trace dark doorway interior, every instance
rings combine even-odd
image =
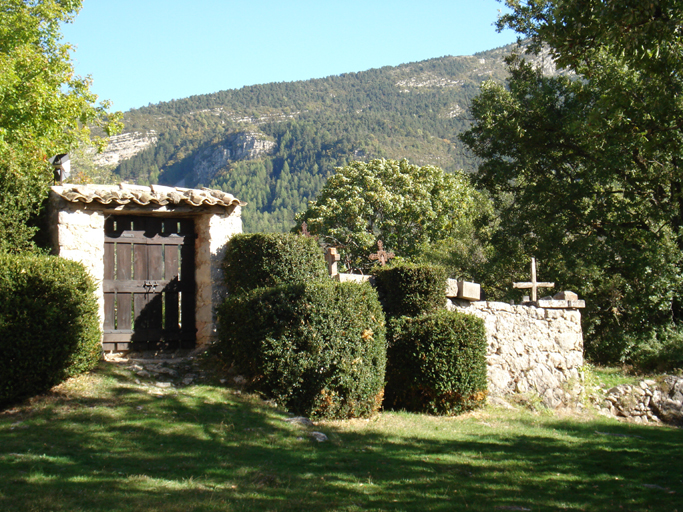
[[[104,319],[103,350],[108,351],[151,350],[164,350],[182,348],[194,348],[196,340],[195,309],[194,223],[192,219],[110,215],[105,222],[104,275],[103,287],[104,295]]]

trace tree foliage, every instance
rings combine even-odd
[[[531,39],[531,49],[536,52],[545,45],[560,66],[577,70],[581,67],[594,67],[592,56],[602,48],[608,47],[611,54],[627,61],[631,69],[648,70],[662,78],[667,74],[664,70],[678,68],[683,47],[683,35],[680,30],[683,20],[683,2],[679,0],[655,0],[644,2],[633,0],[536,0],[532,1],[506,0],[506,4],[512,9],[511,13],[501,16],[498,22],[499,29],[509,27]]]
[[[31,229],[16,229],[20,224],[26,226],[40,208],[52,176],[52,171],[46,159],[56,154],[90,142],[91,127],[99,127],[108,135],[120,129],[119,114],[108,115],[108,102],[96,104],[97,97],[89,91],[90,78],[75,76],[70,56],[71,46],[61,41],[60,24],[71,22],[81,6],[81,0],[0,0],[0,155],[4,159],[0,169],[0,249],[22,250],[30,246]],[[105,139],[95,139],[102,145]]]
[[[588,299],[585,329],[589,354],[599,361],[637,360],[649,340],[664,335],[681,320],[683,197],[681,174],[681,144],[683,140],[680,43],[677,2],[650,2],[643,4],[626,1],[541,0],[524,2],[508,1],[513,13],[503,16],[498,25],[512,27],[531,38],[530,52],[546,49],[573,75],[547,77],[522,59],[512,56],[508,61],[511,74],[506,87],[489,81],[482,88],[482,94],[471,103],[475,124],[462,139],[482,161],[476,181],[491,193],[500,214],[501,228],[494,239],[497,255],[489,274],[492,281],[507,276],[522,276],[530,255],[544,261],[546,275],[565,288],[574,288]]]
[[[311,233],[322,236],[325,242],[341,248],[343,260],[348,268],[367,270],[372,262],[367,257],[376,251],[378,240],[382,241],[385,249],[407,258],[416,256],[428,245],[450,237],[457,237],[470,232],[481,198],[470,184],[468,178],[460,172],[449,174],[437,167],[411,165],[406,159],[401,161],[378,159],[368,162],[353,162],[339,169],[328,180],[316,201],[312,201],[306,211],[297,217],[298,229],[305,220]]]

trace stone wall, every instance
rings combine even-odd
[[[622,384],[607,390],[600,388],[595,389],[590,396],[593,403],[601,414],[614,417],[637,423],[662,422],[683,427],[683,377],[667,375],[654,380],[650,379],[641,380],[637,385]]]
[[[571,388],[579,384],[579,369],[583,364],[583,339],[579,311],[568,309],[548,309],[522,305],[516,306],[495,302],[475,302],[457,301],[449,303],[449,308],[482,318],[485,322],[488,344],[487,354],[489,394],[493,396],[502,396],[515,393],[537,394],[548,407],[556,407],[570,400],[573,393]]]
[[[104,272],[104,216],[101,211],[83,208],[82,204],[68,202],[51,193],[49,207],[51,244],[53,248],[53,253],[67,259],[77,261],[83,264],[95,281],[97,288],[97,296],[100,320],[104,319],[104,302],[102,288],[102,283]]]
[[[216,334],[216,323],[215,308],[226,295],[226,290],[223,284],[223,276],[222,263],[227,243],[233,235],[242,232],[242,228],[240,206],[231,213],[199,216],[195,221],[195,231],[197,235],[195,261],[196,265],[197,305],[196,321],[197,325],[197,346],[203,346],[213,341]]]

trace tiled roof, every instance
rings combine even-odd
[[[205,189],[193,189],[155,185],[149,187],[124,184],[118,185],[73,185],[53,186],[52,190],[64,199],[71,202],[75,202],[123,205],[131,203],[144,206],[151,205],[176,205],[185,204],[193,206],[221,206],[226,207],[247,205],[230,194],[219,190]]]

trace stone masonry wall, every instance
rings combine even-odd
[[[217,214],[198,217],[195,221],[195,228],[197,235],[195,259],[196,257],[197,314],[196,318],[197,326],[197,346],[204,346],[214,340],[216,333],[215,321],[216,323],[215,309],[226,294],[226,290],[223,284],[223,277],[222,262],[228,240],[235,234],[242,232],[241,211],[239,206],[231,213]]]
[[[101,211],[83,208],[82,205],[66,202],[55,196],[50,196],[50,210],[51,240],[54,253],[63,258],[81,262],[93,278],[97,287],[96,293],[100,319],[104,319],[104,303],[102,285],[104,273],[104,216]]]
[[[548,309],[529,306],[516,306],[495,302],[459,302],[449,304],[449,308],[482,318],[485,322],[488,344],[487,356],[489,393],[493,396],[502,396],[516,393],[537,394],[546,405],[553,408],[570,400],[572,394],[570,388],[579,383],[579,369],[583,364],[583,339],[579,311],[567,309]]]

